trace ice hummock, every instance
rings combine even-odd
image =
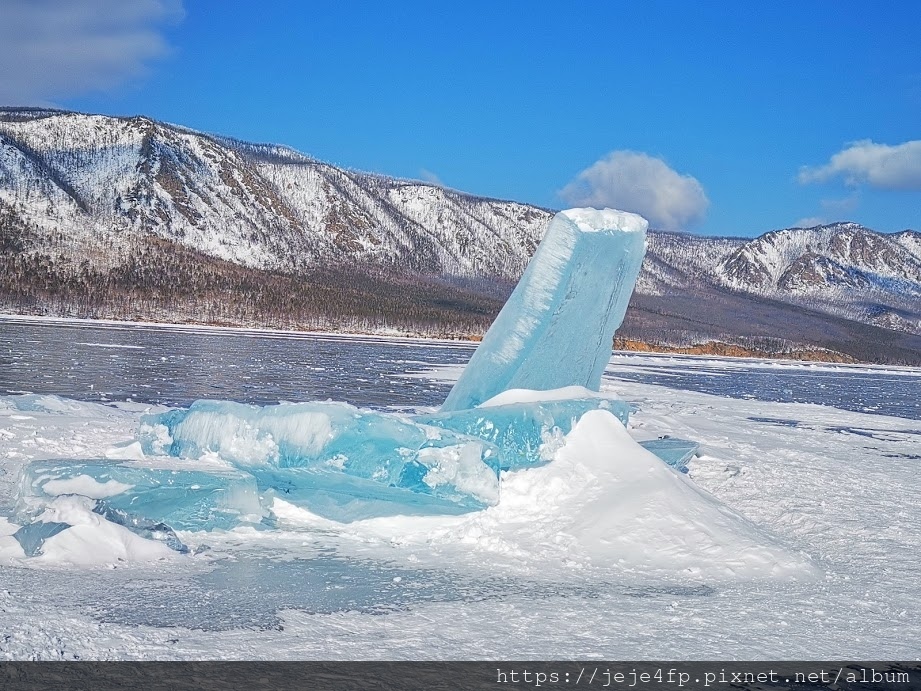
[[[114,451],[139,456],[132,460],[110,459],[35,461],[22,468],[15,516],[25,526],[20,542],[27,554],[38,554],[45,540],[70,526],[52,526],[41,517],[55,502],[68,497],[81,497],[90,503],[92,512],[143,537],[159,540],[179,551],[184,549],[173,531],[228,530],[242,524],[271,525],[270,506],[275,497],[329,519],[344,522],[389,515],[450,515],[481,509],[498,502],[499,449],[487,440],[416,422],[404,416],[359,409],[343,403],[323,402],[258,407],[223,401],[198,401],[188,408],[141,416],[138,448],[123,447]]]
[[[625,427],[631,408],[626,402],[598,393],[601,375],[609,360],[613,335],[623,318],[644,253],[646,221],[633,214],[613,210],[573,209],[557,214],[521,280],[439,412],[413,416],[372,411],[333,401],[255,406],[226,401],[197,401],[188,408],[142,416],[136,443],[114,450],[111,460],[35,462],[23,469],[17,515],[27,524],[17,538],[25,553],[38,554],[47,540],[66,545],[73,528],[60,516],[73,516],[84,525],[106,521],[108,531],[126,531],[181,552],[186,549],[174,531],[228,529],[245,522],[272,526],[275,500],[326,519],[345,523],[395,515],[456,514],[481,510],[498,504],[500,473],[551,463],[581,418],[604,411]],[[655,440],[646,446],[672,467],[683,471],[697,444],[680,440]]]
[[[622,322],[644,256],[647,221],[638,215],[610,209],[570,209],[556,214],[518,284],[477,349],[441,408],[445,412],[470,409],[506,390],[514,388],[544,390],[576,385],[598,392],[602,373],[610,359],[614,333]]]
[[[197,401],[188,408],[141,416],[137,442],[111,450],[109,459],[36,461],[22,468],[16,518],[28,526],[60,497],[77,496],[92,500],[96,514],[136,532],[170,542],[170,530],[227,530],[242,524],[259,525],[272,520],[270,507],[276,497],[330,520],[346,522],[391,515],[454,515],[495,505],[499,498],[499,471],[547,462],[575,423],[587,410],[608,409],[626,424],[630,407],[625,402],[575,387],[557,392],[508,392],[476,410],[408,416],[359,409],[348,404],[332,402],[255,406],[223,401]],[[23,532],[23,547],[36,554],[54,527],[38,525]]]
[[[230,402],[198,401],[189,408],[142,416],[138,443],[112,451],[140,457],[132,459],[35,461],[22,470],[16,516],[27,525],[59,497],[78,496],[95,501],[94,512],[143,536],[180,544],[170,536],[173,530],[227,530],[243,523],[257,525],[271,519],[270,507],[276,497],[331,521],[348,522],[389,515],[452,515],[496,505],[499,498],[499,470],[513,470],[549,463],[577,422],[589,411],[606,410],[626,426],[631,408],[625,401],[579,387],[567,387],[552,391],[509,390],[474,409],[405,416],[362,410],[343,403],[323,402],[257,407]],[[697,444],[668,439],[643,443],[667,463],[681,470]],[[22,548],[35,553],[54,526],[35,527],[23,532]]]

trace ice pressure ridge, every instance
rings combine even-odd
[[[29,463],[20,480],[18,516],[27,522],[36,520],[53,500],[78,494],[97,501],[96,513],[118,512],[125,527],[160,522],[177,530],[228,529],[240,523],[262,523],[275,496],[326,518],[342,521],[397,514],[454,514],[491,507],[499,500],[499,471],[547,463],[575,424],[589,410],[607,410],[626,424],[630,408],[625,402],[574,387],[561,393],[573,398],[492,404],[472,410],[407,416],[358,409],[345,403],[325,402],[258,407],[220,401],[198,401],[190,407],[142,417],[134,460],[46,461]]]
[[[276,497],[326,518],[342,521],[397,514],[451,514],[478,510],[498,503],[500,472],[548,463],[583,414],[604,409],[626,425],[631,408],[624,402],[598,393],[602,373],[609,360],[613,335],[622,320],[644,255],[646,220],[615,210],[573,209],[556,215],[524,275],[439,411],[413,416],[364,410],[344,403],[316,402],[258,407],[223,401],[198,401],[189,407],[143,417],[132,457],[121,460],[34,462],[22,475],[17,515],[28,524],[19,542],[35,554],[43,542],[67,527],[53,508],[63,497],[78,496],[92,502],[92,511],[132,531],[180,549],[174,530],[228,529],[240,523],[271,524],[271,505]],[[649,449],[680,470],[697,446],[691,442],[664,439],[645,443]]]

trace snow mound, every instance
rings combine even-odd
[[[72,526],[43,541],[41,555],[34,558],[42,562],[86,566],[96,566],[122,562],[146,562],[177,558],[178,553],[162,542],[144,538],[94,512],[95,502],[85,497],[67,495],[56,498],[39,518],[42,522],[67,524]]]
[[[618,418],[604,410],[586,412],[565,439],[565,443],[547,465],[502,473],[500,503],[483,511],[458,517],[395,517],[370,519],[343,526],[281,504],[273,510],[285,525],[338,531],[363,543],[372,537],[414,553],[425,545],[442,558],[460,558],[477,563],[488,552],[493,566],[502,561],[534,575],[550,575],[554,570],[591,569],[603,577],[682,578],[707,581],[760,578],[813,579],[820,573],[807,556],[791,551],[743,517],[730,510],[634,441]]]

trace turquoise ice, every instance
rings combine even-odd
[[[612,413],[626,426],[631,406],[620,400],[597,396],[556,400],[521,402],[448,412],[440,412],[416,416],[415,421],[483,439],[499,448],[499,468],[505,470],[540,464],[549,460],[565,435],[569,433],[577,421],[589,410],[603,409]]]
[[[467,510],[483,508],[498,502],[498,449],[488,441],[414,421],[402,416],[360,409],[344,403],[316,402],[257,407],[226,401],[197,401],[190,408],[142,417],[140,439],[144,454],[196,459],[213,455],[256,477],[260,491],[272,490],[280,480],[286,485],[285,497],[293,501],[315,489],[345,497],[375,494],[376,500],[390,493],[396,500],[409,492],[432,497],[428,504],[433,509],[455,506]]]
[[[83,496],[97,501],[103,516],[105,511],[140,516],[150,521],[160,521],[178,530],[204,530],[233,528],[242,521],[259,522],[263,513],[255,480],[250,474],[214,463],[201,463],[189,461],[166,463],[151,459],[143,461],[116,461],[104,459],[80,461],[64,459],[53,461],[36,461],[25,467],[20,478],[17,512],[19,520],[27,522],[37,517],[48,504],[58,497],[69,495]]]
[[[647,221],[640,216],[616,210],[570,209],[556,215],[518,284],[471,359],[441,409],[446,412],[473,408],[503,391],[513,388],[543,390],[579,385],[594,391],[599,389],[601,376],[610,359],[614,332],[622,322],[644,256]]]

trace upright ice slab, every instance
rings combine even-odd
[[[596,392],[599,388],[601,376],[610,358],[614,332],[622,321],[644,256],[647,221],[638,215],[615,210],[571,209],[557,214],[517,286],[491,327],[442,407],[443,412],[473,408],[497,394],[512,388],[546,390],[579,384]]]

